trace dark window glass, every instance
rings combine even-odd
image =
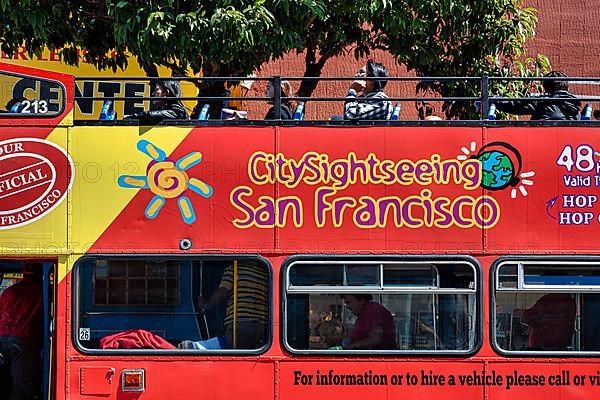
[[[600,324],[595,316],[600,302],[600,264],[579,261],[549,262],[524,260],[520,262],[508,262],[500,264],[498,268],[495,298],[496,307],[493,314],[494,326],[494,340],[499,349],[510,352],[588,352],[600,350]]]
[[[173,258],[145,259],[141,257],[121,258],[96,258],[88,257],[79,262],[77,270],[76,289],[78,305],[73,309],[78,310],[76,333],[80,346],[86,349],[124,349],[129,345],[136,349],[154,348],[175,350],[179,348],[201,351],[253,351],[264,349],[269,340],[269,304],[270,294],[269,269],[265,263],[252,259],[235,259],[227,258],[213,260]],[[207,303],[213,306],[206,308]]]
[[[449,263],[433,263],[417,262],[327,263],[325,270],[320,262],[301,261],[290,265],[285,300],[286,304],[285,341],[291,349],[297,351],[337,351],[344,350],[361,351],[469,351],[474,348],[476,336],[476,270],[474,266],[465,262]]]

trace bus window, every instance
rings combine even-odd
[[[325,261],[317,259],[291,262],[285,270],[285,344],[292,352],[341,354],[347,351],[373,351],[418,353],[441,352],[469,352],[475,350],[477,331],[478,268],[468,260],[438,261],[431,260],[403,261],[388,260],[382,261]]]
[[[500,261],[495,271],[495,308],[492,315],[494,344],[502,352],[581,352],[598,351],[600,347],[600,340],[596,333],[600,333],[600,325],[593,315],[593,311],[600,298],[600,264],[575,260],[561,261],[524,260],[520,261]]]
[[[154,349],[158,350],[221,351],[255,351],[266,348],[270,335],[269,325],[270,273],[266,264],[260,260],[247,258],[233,259],[229,258],[207,259],[140,257],[86,257],[78,262],[74,289],[76,293],[78,314],[74,337],[82,351]]]
[[[0,72],[0,117],[20,118],[54,116],[61,114],[64,110],[65,106],[65,89],[62,83],[46,79],[6,72]]]

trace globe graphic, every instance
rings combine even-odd
[[[504,153],[497,151],[491,151],[480,154],[478,157],[482,164],[483,175],[481,184],[485,189],[494,190],[502,189],[509,185],[514,175],[514,167],[510,158]]]

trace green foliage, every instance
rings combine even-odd
[[[377,35],[377,47],[386,49],[392,53],[398,62],[404,64],[420,76],[538,76],[549,69],[548,60],[543,56],[533,59],[525,58],[526,41],[534,36],[537,19],[535,8],[523,7],[522,0],[494,0],[463,2],[451,0],[434,0],[427,2],[419,0],[402,0],[373,21],[373,29]],[[444,96],[470,97],[480,95],[478,84],[461,81],[450,82],[424,81],[417,86],[417,92],[431,92]],[[448,118],[479,118],[470,102],[446,102],[443,109]],[[522,94],[527,85],[514,82],[509,85],[505,82],[493,81],[492,94],[506,94],[510,88],[516,96]]]
[[[185,70],[189,67],[196,71],[203,69],[207,75],[245,75],[250,73],[271,57],[279,57],[295,44],[294,37],[283,35],[283,29],[276,20],[266,0],[242,1],[223,0],[196,2],[181,0],[168,0],[148,2],[135,2],[107,0],[108,15],[113,19],[114,35],[117,43],[124,46],[144,64],[150,63],[169,66],[180,72]]]
[[[34,54],[40,54],[44,46],[53,49],[66,48],[62,53],[63,60],[70,64],[77,64],[81,58],[93,63],[102,69],[109,67],[113,68],[126,66],[126,58],[123,54],[125,47],[115,42],[113,34],[113,22],[107,13],[103,2],[89,0],[59,1],[39,1],[25,0],[19,1],[17,6],[13,1],[0,0],[0,41],[4,52],[10,54],[19,46],[24,45],[30,56]],[[114,57],[106,57],[111,49],[117,50]],[[85,49],[83,53],[77,51],[77,47]]]
[[[288,19],[288,28],[297,34],[298,42],[297,50],[305,52],[305,68],[304,77],[319,77],[325,65],[328,60],[343,53],[354,50],[355,58],[367,56],[374,44],[370,21],[376,13],[385,12],[391,2],[377,0],[373,1],[359,0],[352,1],[344,0],[318,0],[312,1],[307,0],[299,2],[284,15],[278,15],[278,18]],[[297,93],[301,96],[310,96],[317,85],[317,81],[304,80]]]
[[[127,64],[126,51],[131,52],[150,75],[155,73],[157,65],[169,66],[178,75],[190,69],[202,72],[207,76],[244,76],[258,69],[263,63],[281,56],[292,50],[305,53],[305,77],[319,76],[328,60],[345,52],[352,52],[357,59],[366,56],[374,49],[385,49],[419,76],[535,76],[549,69],[548,60],[541,56],[535,59],[525,58],[526,41],[533,36],[537,19],[535,9],[523,6],[522,0],[477,0],[460,2],[453,0],[353,0],[114,0],[87,0],[59,1],[21,0],[17,8],[7,0],[0,0],[0,40],[3,50],[8,53],[24,43],[29,53],[38,53],[44,45],[52,49],[63,48],[62,57],[68,64],[77,64],[82,57],[100,68],[123,68]],[[476,85],[458,81],[451,84],[433,81],[422,81],[416,90],[446,96],[478,96],[480,88]],[[455,102],[444,104],[444,112],[451,118],[475,118],[472,104]],[[528,89],[527,85],[495,81],[491,93],[520,95]],[[306,81],[300,86],[299,95],[310,96],[317,83]]]

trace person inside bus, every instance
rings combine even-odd
[[[320,337],[322,341],[326,346],[330,350],[339,350],[343,349],[342,343],[343,343],[345,332],[343,324],[338,320],[326,320],[321,323],[318,328]]]
[[[23,279],[4,290],[0,298],[0,352],[3,362],[0,372],[0,399],[19,400],[28,400],[40,396],[41,378],[41,351],[43,343],[43,328],[42,269],[40,264],[26,264],[23,269]]]
[[[577,120],[579,117],[579,113],[581,105],[579,100],[572,94],[568,91],[569,87],[567,80],[556,80],[550,79],[541,81],[544,92],[539,98],[556,99],[561,100],[493,100],[497,110],[517,115],[531,115],[531,120]],[[548,78],[567,78],[566,74],[559,71],[552,71],[544,76]]]
[[[347,294],[342,296],[344,303],[354,315],[358,317],[355,324],[344,342],[344,349],[364,349],[391,350],[396,348],[396,331],[393,317],[389,311],[382,305],[373,301],[373,296],[370,294]]]
[[[203,310],[208,310],[223,302],[227,303],[224,323],[226,344],[229,348],[242,349],[254,349],[261,348],[267,342],[268,300],[268,271],[263,265],[251,260],[237,262],[237,280],[234,274],[234,265],[230,264],[225,269],[218,288],[213,292],[208,301],[204,301],[202,296],[199,300],[199,305]],[[234,298],[234,289],[235,279],[237,283],[237,299]],[[236,321],[234,333],[234,313]]]
[[[190,119],[186,109],[179,98],[181,97],[181,91],[179,81],[175,80],[160,80],[155,82],[152,96],[159,98],[152,101],[152,105],[151,110],[139,112],[126,116],[125,119],[138,119],[140,124],[155,124],[165,119]]]
[[[349,120],[386,120],[392,111],[392,103],[388,101],[388,97],[384,90],[387,83],[387,79],[381,79],[377,80],[368,78],[388,78],[388,72],[383,64],[372,60],[368,60],[365,66],[360,69],[356,75],[357,79],[352,82],[348,91],[344,108],[344,119]]]
[[[282,98],[280,109],[280,120],[289,120],[293,119],[293,115],[295,107],[295,102],[290,99],[283,100]],[[283,80],[281,83],[281,97],[293,97],[294,93],[293,89],[289,81]],[[269,81],[265,93],[265,97],[271,98],[271,100],[267,100],[269,104],[273,104],[274,93],[274,89],[273,82]],[[268,111],[264,118],[266,120],[271,120],[275,119],[275,108],[273,105]]]
[[[567,350],[570,345],[574,331],[576,312],[576,307],[575,300],[567,293],[551,293],[543,296],[530,308],[524,311],[521,318],[521,322],[530,328],[528,339],[528,346],[530,350]]]

